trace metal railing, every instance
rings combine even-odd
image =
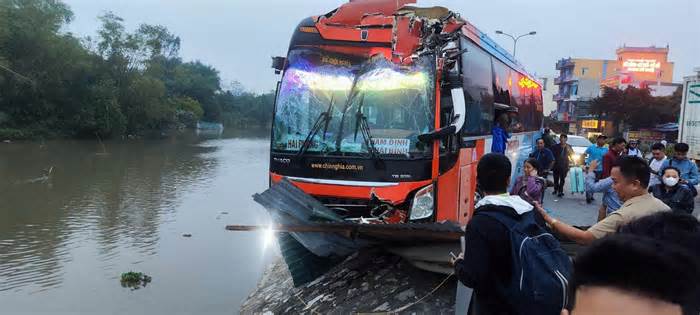
[[[563,59],[559,60],[556,64],[556,70],[559,70],[563,68],[574,66],[574,63],[572,59],[570,58],[566,58],[568,59]]]

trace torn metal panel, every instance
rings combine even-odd
[[[306,225],[317,224],[321,222],[343,222],[342,218],[326,207],[317,200],[305,193],[285,179],[274,185],[264,192],[253,196],[254,200],[266,208],[276,223],[284,225]],[[346,256],[356,251],[360,248],[373,244],[366,240],[349,238],[334,233],[318,232],[289,232],[295,239],[315,255],[323,257],[334,256]]]
[[[370,222],[377,224],[366,224],[364,220],[356,221],[346,221],[312,197],[302,191],[289,181],[284,179],[279,183],[274,185],[263,193],[254,195],[254,200],[266,208],[273,218],[279,231],[290,232],[293,237],[318,256],[343,256],[365,246],[388,243],[449,242],[458,240],[462,233],[458,225],[451,223],[415,223],[385,224],[375,220]],[[228,226],[228,230],[248,230],[257,228],[248,226]]]
[[[394,20],[392,16],[388,16],[378,14],[368,15],[363,17],[358,27],[365,28],[389,28],[393,27]]]
[[[276,232],[285,232],[308,233],[316,232],[327,233],[336,233],[351,238],[363,238],[375,240],[378,243],[409,243],[454,242],[458,241],[464,234],[460,227],[452,223],[416,223],[394,224],[364,224],[349,222],[337,222],[332,223],[298,224],[263,226],[229,225],[225,228],[230,231],[243,231],[264,230],[269,229]]]
[[[332,24],[350,26],[355,26],[359,25],[364,16],[378,14],[385,16],[391,16],[400,8],[408,4],[416,3],[416,0],[354,0],[340,6],[331,16],[327,18],[325,23]],[[372,12],[367,12],[367,8],[371,7]]]
[[[402,15],[428,19],[446,21],[451,17],[454,16],[454,13],[448,9],[444,7],[438,6],[422,8],[422,7],[409,6],[405,6],[396,11],[395,15]]]
[[[289,181],[285,179],[279,183],[274,185],[264,192],[253,196],[253,199],[271,212],[281,212],[296,219],[301,222],[308,223],[317,220],[342,222],[342,218],[326,207],[316,199],[310,196],[295,186]]]
[[[412,56],[417,49],[421,46],[421,41],[423,29],[423,22],[404,16],[397,16],[393,32],[392,44],[393,48],[393,54],[394,58],[398,58],[395,62],[403,63],[404,59]]]

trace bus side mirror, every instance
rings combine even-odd
[[[425,143],[429,143],[437,139],[441,139],[453,134],[460,132],[464,125],[466,112],[466,106],[463,89],[462,87],[452,88],[451,93],[454,111],[453,120],[451,125],[418,136],[418,140]]]
[[[285,57],[275,56],[277,57],[272,57],[272,68],[275,69],[275,74],[280,74],[282,70],[284,70],[285,67],[287,62],[287,58]]]
[[[452,134],[456,133],[457,128],[453,125],[451,125],[446,127],[438,129],[428,133],[419,135],[418,140],[424,143],[431,143],[432,141],[445,138]]]

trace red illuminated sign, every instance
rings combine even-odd
[[[539,87],[539,85],[534,81],[526,77],[522,77],[519,81],[518,84],[521,88],[534,89]]]
[[[623,66],[627,71],[632,72],[642,72],[653,73],[657,71],[657,70],[661,68],[661,62],[654,59],[628,59],[623,62]]]

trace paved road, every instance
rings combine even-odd
[[[552,194],[553,188],[550,187],[546,190],[543,204],[544,208],[549,211],[556,217],[566,223],[579,226],[589,226],[595,223],[597,219],[597,213],[600,206],[602,194],[596,194],[595,197],[596,200],[590,204],[586,204],[585,198],[585,194],[571,194],[569,187],[570,187],[568,177],[567,178],[564,189],[565,195],[561,198]],[[549,179],[552,179],[550,175]]]
[[[566,223],[579,226],[590,226],[596,222],[598,210],[601,204],[602,193],[598,193],[594,195],[595,200],[590,204],[586,204],[585,198],[585,194],[571,194],[568,176],[564,188],[565,195],[562,198],[552,195],[553,188],[549,187],[546,191],[544,201],[544,208],[550,211],[556,217]],[[700,197],[695,199],[696,203],[694,215],[700,218]],[[552,179],[550,175],[549,179]]]

